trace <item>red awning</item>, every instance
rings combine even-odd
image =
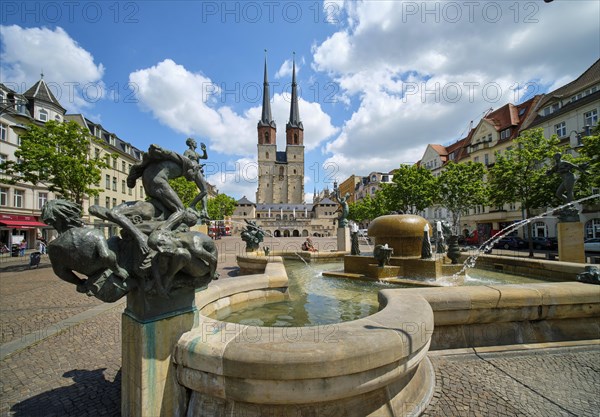
[[[50,227],[43,223],[35,221],[17,220],[6,220],[4,219],[0,221],[0,226],[4,226],[12,228],[21,229],[26,229],[39,228]]]

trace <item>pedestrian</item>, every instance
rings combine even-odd
[[[20,256],[25,256],[25,251],[27,248],[27,244],[25,240],[24,240],[20,243],[19,247],[20,251]]]
[[[43,238],[39,238],[39,251],[42,255],[45,254],[46,254],[46,246],[45,239]]]

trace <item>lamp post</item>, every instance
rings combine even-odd
[[[14,100],[4,99],[0,101],[0,116],[6,113],[11,115],[15,121],[17,123],[9,127],[19,136],[28,131],[26,124],[31,122],[32,118],[26,107],[27,101],[25,98],[15,98]]]
[[[584,126],[583,127],[583,131],[572,130],[569,134],[569,138],[571,138],[573,133],[575,133],[575,137],[577,140],[577,142],[574,148],[578,148],[584,145],[582,143],[582,138],[588,136],[590,136],[591,132],[591,126],[587,125],[586,125]]]

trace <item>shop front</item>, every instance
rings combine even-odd
[[[36,242],[40,236],[41,238],[48,239],[47,233],[50,231],[50,227],[39,221],[36,216],[14,215],[0,213],[0,248],[4,248],[3,252],[8,250],[13,252],[13,248],[20,247],[24,241],[27,249],[36,248]]]

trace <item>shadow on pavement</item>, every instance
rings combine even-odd
[[[30,268],[29,263],[25,263],[11,264],[4,266],[0,263],[0,272],[14,272],[25,271],[31,269],[35,269],[50,268],[51,266],[49,263],[45,264],[41,264],[36,267],[35,266],[31,268]]]
[[[73,417],[85,415],[92,416],[120,416],[121,369],[119,370],[113,382],[106,380],[104,375],[105,367],[93,370],[74,369],[63,374],[63,378],[73,378],[74,384],[64,387],[54,389],[37,395],[14,405],[10,410],[18,417],[36,417],[40,416],[51,417],[64,417],[69,416]]]

